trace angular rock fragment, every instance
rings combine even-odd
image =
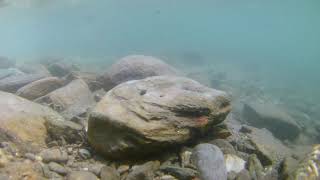
[[[274,135],[276,137],[283,140],[293,140],[298,137],[301,131],[301,128],[291,116],[284,111],[274,105],[270,104],[250,103],[252,104],[245,104],[243,110],[243,115],[246,120],[251,124],[256,127],[261,128],[265,128],[271,131]]]
[[[88,86],[83,80],[79,79],[78,79],[69,83],[69,84],[50,93],[45,96],[39,98],[35,100],[36,102],[47,105],[51,107],[55,110],[61,113],[61,114],[66,120],[70,120],[74,117],[77,116],[81,116],[81,115],[86,113],[88,109],[94,105],[95,103],[93,96]]]

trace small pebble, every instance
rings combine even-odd
[[[61,175],[66,175],[68,173],[67,169],[63,167],[63,166],[59,164],[54,162],[50,162],[48,166],[50,170],[57,173]]]
[[[85,171],[74,171],[70,173],[69,173],[67,177],[67,180],[98,180],[98,179],[93,173]]]
[[[108,166],[104,166],[101,170],[101,175],[100,173],[101,180],[120,180],[120,175],[115,168]]]
[[[119,174],[122,174],[129,171],[130,167],[129,165],[123,165],[119,166],[117,170]]]
[[[30,153],[26,153],[25,156],[25,158],[30,159],[28,160],[36,161],[36,156],[34,154]]]
[[[84,159],[90,159],[91,157],[91,153],[86,149],[80,149],[79,152],[79,156],[83,158]]]
[[[42,156],[43,162],[47,163],[52,162],[63,163],[67,162],[69,158],[67,153],[63,151],[62,151],[59,149],[47,149],[43,151],[40,154],[41,158]]]

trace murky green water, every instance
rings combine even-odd
[[[101,64],[108,64],[120,57],[130,54],[142,54],[158,56],[179,67],[184,71],[209,79],[221,72],[228,86],[217,87],[237,94],[248,96],[255,94],[270,98],[274,102],[282,104],[293,111],[303,113],[305,118],[319,119],[320,81],[320,1],[314,0],[283,0],[279,1],[235,0],[220,1],[216,0],[207,0],[201,1],[189,0],[185,1],[177,0],[108,0],[104,1],[84,0],[70,0],[50,2],[33,0],[29,1],[11,1],[8,6],[3,5],[0,11],[0,55],[12,57],[21,60],[27,60],[47,56],[71,57],[86,64],[102,67]]]

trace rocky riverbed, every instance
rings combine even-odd
[[[27,64],[17,64],[7,58],[0,57],[0,179],[27,180],[48,179],[89,180],[93,179],[110,180],[227,180],[319,179],[319,146],[300,145],[301,139],[313,136],[316,131],[308,133],[306,125],[299,122],[288,112],[279,108],[274,104],[261,103],[258,98],[240,103],[241,96],[208,87],[197,81],[181,69],[178,70],[158,58],[140,55],[133,55],[122,58],[102,72],[86,72],[81,67],[64,60],[56,59],[48,59]],[[220,75],[215,77],[213,82],[225,86],[222,82],[224,76]]]

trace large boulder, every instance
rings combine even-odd
[[[0,69],[6,69],[14,66],[15,65],[15,61],[13,60],[11,60],[6,57],[4,57],[0,56]]]
[[[223,153],[222,152],[217,146],[210,144],[201,144],[197,146],[196,146],[193,152],[192,156],[193,162],[197,168],[198,169],[201,180],[227,180],[227,171]]]
[[[287,113],[280,108],[271,104],[252,103],[248,104],[245,104],[243,110],[243,115],[246,121],[250,123],[252,125],[259,128],[265,128],[272,132],[274,135],[276,137],[283,140],[292,140],[296,139],[299,135],[301,131],[301,128],[293,118]]]
[[[57,89],[63,85],[63,81],[60,79],[56,77],[47,77],[49,78],[44,78],[37,81],[35,81],[19,89],[16,94],[27,99],[32,100],[43,96]]]
[[[99,76],[99,80],[103,85],[104,89],[108,91],[117,85],[127,81],[134,80],[138,80],[153,76],[170,75],[177,75],[177,70],[161,60],[151,56],[135,55],[131,55],[123,58],[114,64],[100,77]]]
[[[71,122],[67,122],[58,114],[50,109],[46,107],[17,96],[9,93],[4,92],[0,92],[0,140],[1,142],[5,141],[14,143],[17,147],[24,151],[36,151],[42,148],[46,147],[46,142],[52,139],[55,139],[63,137],[67,140],[74,141],[78,136],[78,131],[81,130],[81,126]]]
[[[147,154],[162,151],[171,146],[180,145],[191,141],[208,132],[212,133],[212,129],[223,121],[231,109],[229,98],[224,92],[208,88],[188,78],[172,76],[157,76],[141,80],[129,81],[118,86],[109,91],[97,105],[90,114],[88,128],[88,137],[91,144],[97,151],[112,158],[121,158],[143,156]]]
[[[61,113],[62,116],[67,120],[69,120],[73,118],[73,117],[80,116],[86,113],[88,109],[94,106],[95,102],[92,94],[88,86],[83,80],[79,79],[75,80],[74,80],[67,85],[54,91],[44,96],[37,99],[36,98],[36,102],[43,104],[48,105],[54,109],[55,110]]]
[[[43,74],[38,73],[40,74],[22,74],[10,76],[0,80],[0,90],[12,93],[14,93],[19,89],[24,86],[28,84],[46,77],[48,77],[48,74]]]

